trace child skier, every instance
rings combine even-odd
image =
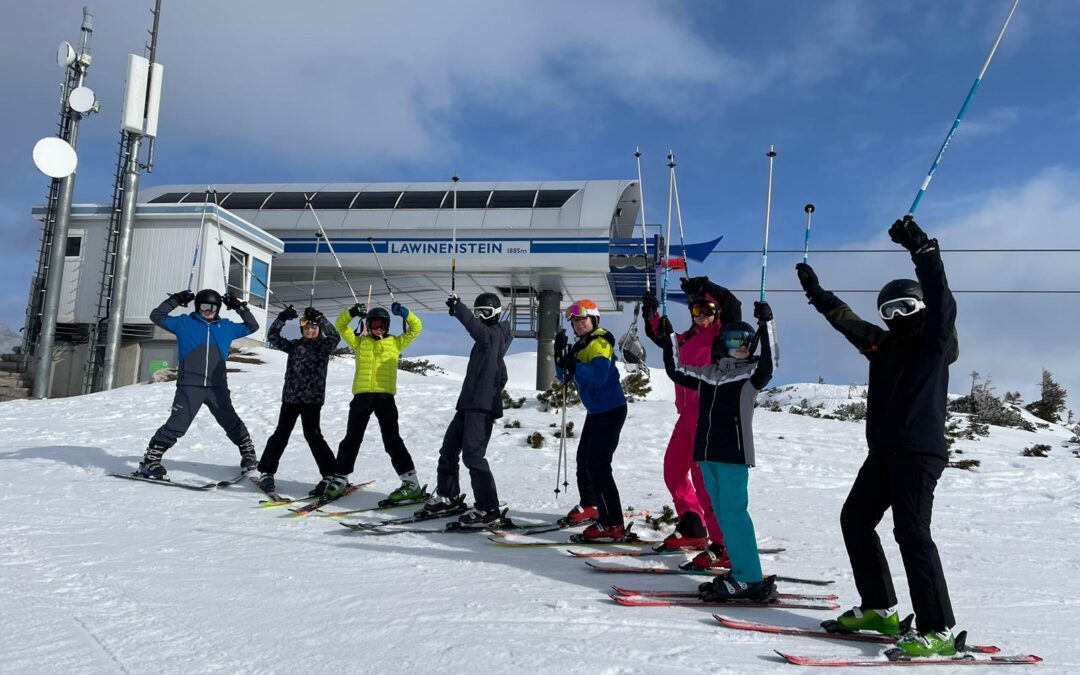
[[[672,496],[678,518],[675,532],[663,541],[665,549],[694,548],[705,549],[688,563],[689,569],[705,569],[730,566],[723,548],[723,534],[717,522],[700,468],[694,460],[694,438],[698,415],[698,388],[676,384],[675,403],[678,414],[664,457],[664,480]],[[728,289],[710,282],[706,276],[682,279],[682,289],[688,298],[688,306],[692,319],[690,329],[676,336],[681,364],[691,366],[706,366],[712,362],[712,346],[723,325],[741,321],[741,303]],[[661,318],[658,312],[659,304],[654,292],[643,296],[646,335],[662,349],[669,339],[656,333]]]
[[[240,468],[245,472],[254,470],[257,464],[255,450],[247,429],[233,408],[226,376],[226,362],[232,341],[255,332],[260,327],[245,303],[228,293],[222,296],[210,288],[194,294],[189,290],[174,293],[150,313],[151,322],[176,336],[179,362],[176,390],[169,419],[152,437],[137,471],[143,477],[162,478],[168,473],[161,463],[162,455],[185,434],[204,403],[231,441],[238,446],[241,455]],[[221,304],[241,315],[242,324],[218,317]],[[170,316],[171,311],[180,306],[187,306],[194,299],[196,310],[188,314]]]
[[[569,306],[565,313],[577,338],[573,346],[566,351],[566,333],[560,330],[556,342],[556,377],[563,382],[573,378],[587,413],[576,454],[576,472],[580,503],[567,516],[571,521],[594,520],[582,533],[582,538],[595,541],[621,541],[627,538],[619,492],[613,476],[611,464],[627,414],[627,405],[614,359],[615,336],[599,327],[600,315],[595,302],[583,299]]]
[[[776,598],[774,578],[763,578],[753,522],[748,512],[748,469],[755,464],[752,423],[756,394],[767,385],[773,374],[772,310],[766,302],[755,302],[754,315],[758,322],[757,330],[744,322],[729,323],[714,344],[712,365],[690,366],[680,362],[678,342],[665,316],[661,321],[660,332],[670,336],[664,345],[664,362],[667,373],[678,384],[699,389],[699,412],[695,436],[694,459],[698,462],[721,529],[724,534],[727,553],[730,560],[730,572],[698,588],[704,601],[723,601],[731,599],[747,599],[766,602]],[[761,344],[761,357],[752,356],[757,341]]]
[[[336,328],[355,353],[355,371],[346,434],[339,444],[333,475],[325,476],[314,492],[332,499],[341,496],[346,489],[370,418],[373,412],[379,423],[385,451],[390,457],[392,466],[403,483],[387,497],[393,504],[420,502],[425,496],[419,482],[413,461],[400,435],[396,402],[396,382],[400,355],[420,334],[423,324],[417,316],[399,303],[393,302],[391,312],[405,319],[406,331],[397,337],[390,334],[390,315],[384,308],[374,307],[368,311],[361,303],[345,310],[336,319]],[[367,333],[358,336],[348,327],[353,316],[366,321]]]
[[[901,637],[896,645],[909,656],[950,655],[956,652],[952,631],[955,621],[939,555],[930,530],[934,491],[948,459],[944,434],[950,364],[958,358],[958,340],[955,330],[956,304],[949,288],[936,239],[930,239],[909,215],[890,226],[889,237],[910,252],[918,281],[898,278],[883,287],[877,298],[878,313],[888,330],[861,319],[835,295],[822,289],[813,268],[800,262],[796,267],[799,280],[811,304],[869,360],[866,434],[869,453],[857,476],[841,512],[841,526],[861,603],[829,625],[848,631],[871,630],[892,635],[899,633],[896,596],[885,556],[875,529],[887,509],[893,509],[894,535],[901,552],[918,628]]]
[[[301,338],[293,340],[283,338],[280,333],[286,322],[298,317],[296,310],[290,305],[278,315],[268,331],[268,341],[273,348],[288,353],[288,358],[277,427],[268,440],[258,465],[261,474],[259,484],[261,489],[268,494],[276,492],[274,476],[298,417],[302,422],[304,436],[322,476],[333,474],[335,458],[321,431],[320,424],[321,411],[324,403],[327,368],[330,354],[340,341],[338,333],[319,310],[308,307],[300,318]]]
[[[439,456],[437,490],[422,508],[427,515],[459,512],[464,502],[459,485],[459,457],[469,471],[475,499],[475,507],[459,517],[458,522],[465,526],[491,525],[500,521],[501,515],[495,481],[485,458],[494,420],[502,416],[502,391],[508,379],[504,359],[512,339],[509,322],[499,321],[501,305],[499,297],[492,293],[482,293],[477,297],[471,310],[453,294],[446,301],[449,311],[465,328],[474,341],[454,416],[445,433]]]

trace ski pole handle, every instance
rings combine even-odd
[[[808,254],[811,229],[811,221],[815,208],[813,204],[809,203],[805,205],[804,210],[807,215],[806,227],[805,231],[804,250],[803,263],[808,265]]]

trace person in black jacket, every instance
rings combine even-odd
[[[811,304],[869,360],[866,436],[870,453],[860,470],[841,513],[841,527],[862,604],[837,618],[838,627],[849,630],[870,629],[885,633],[898,633],[897,601],[888,565],[875,530],[885,511],[892,508],[895,538],[901,551],[918,628],[897,644],[909,654],[953,653],[952,629],[955,623],[942,566],[930,529],[934,490],[948,459],[944,434],[950,365],[959,357],[955,325],[957,306],[949,288],[936,239],[930,239],[909,215],[889,228],[889,237],[910,252],[918,280],[898,279],[887,284],[878,296],[878,310],[887,330],[861,319],[835,295],[822,289],[813,268],[800,262],[795,270]]]
[[[269,494],[276,492],[274,476],[298,417],[301,419],[305,439],[317,464],[321,476],[326,477],[334,474],[335,456],[322,434],[320,426],[321,410],[324,403],[327,368],[330,354],[340,341],[340,336],[322,313],[312,307],[307,308],[300,320],[302,338],[294,340],[283,338],[280,333],[286,322],[298,317],[296,310],[290,305],[280,313],[268,330],[268,341],[273,348],[288,353],[288,358],[277,427],[268,440],[258,465],[260,473],[260,488]]]
[[[703,366],[691,366],[679,361],[679,343],[666,316],[660,320],[659,331],[669,337],[663,344],[665,370],[676,384],[697,389],[699,410],[694,440],[694,461],[698,462],[720,527],[723,532],[730,565],[729,572],[699,587],[700,597],[707,602],[743,599],[765,602],[777,599],[774,579],[763,576],[753,523],[748,511],[748,488],[749,468],[755,465],[752,422],[757,393],[768,385],[775,368],[774,354],[776,350],[770,305],[755,301],[754,314],[758,321],[757,329],[742,321],[727,324],[713,346],[713,363]],[[761,346],[761,357],[754,357],[753,352],[758,341]]]
[[[474,340],[460,394],[456,404],[456,413],[445,433],[439,456],[437,490],[425,504],[424,511],[430,514],[458,511],[464,500],[459,484],[459,457],[469,471],[475,499],[474,508],[461,516],[458,521],[464,525],[493,524],[501,518],[495,481],[485,457],[494,421],[502,416],[502,391],[508,380],[504,357],[513,338],[509,322],[499,320],[501,304],[499,297],[492,293],[483,293],[476,297],[472,311],[453,294],[446,302],[451,315],[458,319]]]

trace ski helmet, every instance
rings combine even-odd
[[[914,335],[918,332],[924,322],[924,297],[921,286],[918,281],[907,279],[896,279],[885,285],[879,293],[877,299],[879,316],[884,320],[890,331],[902,336]]]
[[[721,356],[727,356],[732,351],[741,347],[746,347],[751,354],[755,351],[758,339],[756,328],[745,322],[739,321],[724,326],[720,335],[713,343],[713,357],[714,361]]]
[[[473,309],[474,315],[485,321],[492,321],[497,319],[501,309],[501,301],[498,295],[490,292],[485,292],[477,296],[473,304]]]
[[[593,328],[599,327],[600,321],[600,313],[597,305],[594,301],[587,299],[582,299],[568,306],[564,313],[568,320],[579,319],[586,317],[586,316],[593,317]]]
[[[896,279],[886,284],[881,290],[878,295],[877,304],[879,308],[887,302],[903,298],[914,298],[921,301],[924,297],[921,285],[918,281],[910,279]]]
[[[222,303],[221,296],[218,292],[212,289],[203,289],[198,292],[195,297],[195,305],[196,311],[201,311],[202,305],[206,304],[213,305],[215,312],[219,311]]]
[[[367,323],[369,330],[373,327],[373,322],[377,321],[382,323],[382,328],[388,332],[390,324],[390,316],[386,309],[379,307],[374,307],[367,311],[365,319]]]

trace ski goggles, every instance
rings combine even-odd
[[[299,323],[302,328],[307,326],[318,327],[318,325],[314,320],[310,320],[303,316],[299,317]]]
[[[473,312],[474,316],[483,320],[489,320],[495,317],[499,312],[498,308],[486,306],[479,307],[474,307]]]
[[[588,316],[599,317],[599,311],[596,303],[590,300],[581,300],[570,305],[565,311],[565,315],[568,320],[581,320]]]
[[[755,333],[747,331],[733,331],[731,332],[726,332],[722,334],[723,344],[727,350],[732,351],[744,348],[749,348],[755,337]]]
[[[387,331],[389,327],[389,322],[385,319],[381,317],[367,319],[367,326],[369,331],[378,330]]]
[[[199,312],[204,312],[208,311],[215,312],[218,310],[218,305],[210,303],[200,303],[197,308]]]
[[[908,297],[888,301],[882,304],[879,308],[879,314],[883,320],[888,320],[899,316],[904,317],[909,316],[925,308],[925,304],[922,300],[912,297]]]
[[[717,313],[717,307],[713,302],[700,300],[692,303],[689,309],[693,318],[704,316],[715,316]]]

